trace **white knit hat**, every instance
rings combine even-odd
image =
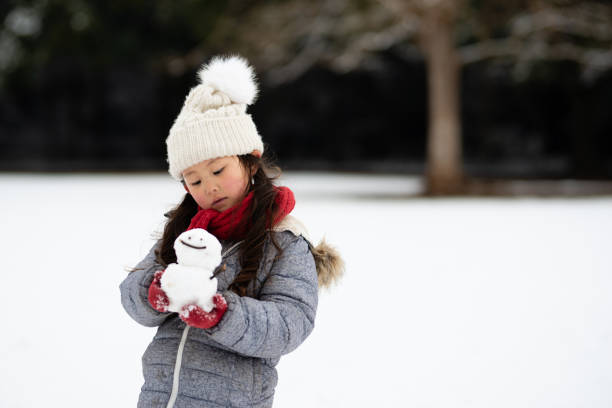
[[[250,115],[246,113],[246,107],[254,102],[258,91],[253,70],[245,59],[236,56],[226,57],[214,57],[208,65],[204,64],[198,73],[200,84],[192,88],[186,99],[183,107],[170,130],[169,135],[166,140],[167,150],[167,160],[169,164],[169,173],[176,180],[182,180],[182,172],[193,165],[209,159],[226,156],[247,154],[255,150],[264,151],[263,142]]]

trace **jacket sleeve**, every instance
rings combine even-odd
[[[151,249],[144,259],[128,275],[120,285],[121,299],[122,304],[127,313],[137,322],[142,325],[149,327],[159,326],[171,313],[161,313],[152,308],[148,301],[148,291],[155,272],[164,268],[156,262],[155,251],[160,243],[156,243]]]
[[[259,299],[239,296],[233,292],[227,291],[223,293],[228,305],[227,311],[217,326],[205,330],[213,340],[243,355],[262,358],[275,358],[293,351],[306,339],[313,329],[318,299],[318,283],[314,259],[305,240],[287,231],[276,236],[283,249],[282,256],[273,262],[268,277],[262,287]]]

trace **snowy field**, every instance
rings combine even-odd
[[[342,252],[347,264],[346,278],[336,289],[321,294],[315,331],[299,349],[281,359],[275,406],[282,408],[354,407],[603,408],[612,407],[612,197],[581,199],[422,199],[405,197],[421,187],[416,179],[393,177],[287,174],[283,183],[295,189],[297,204],[294,214],[303,220],[315,239],[324,236]],[[136,264],[152,244],[152,234],[162,228],[162,214],[178,200],[183,190],[166,175],[0,175],[3,279],[0,307],[4,314],[0,348],[0,408],[69,407],[135,407],[142,380],[140,358],[156,329],[139,326],[121,309],[119,286],[128,268]]]

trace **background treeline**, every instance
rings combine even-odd
[[[403,16],[387,1],[231,1],[227,2],[175,1],[38,1],[2,1],[0,12],[0,170],[165,170],[164,139],[190,87],[195,85],[197,67],[217,53],[241,53],[255,65],[261,82],[260,98],[250,110],[263,137],[285,168],[373,171],[423,172],[426,160],[429,122],[428,61],[420,44],[419,29],[409,25],[421,15],[409,9]],[[608,61],[612,35],[603,28],[593,34],[588,29],[611,20],[608,2],[591,2],[583,15],[571,14],[566,22],[550,19],[543,47],[540,32],[523,35],[517,27],[548,9],[563,15],[586,2],[512,1],[500,11],[485,1],[466,1],[451,20],[456,50],[463,60],[459,74],[459,103],[462,156],[467,174],[499,177],[612,178],[612,120],[609,113],[612,100],[612,70]],[[560,44],[572,53],[547,52]]]

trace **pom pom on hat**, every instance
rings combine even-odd
[[[229,57],[214,57],[209,64],[204,64],[198,73],[201,83],[191,89],[179,114],[170,130],[166,143],[170,175],[177,180],[182,180],[182,172],[191,166],[209,159],[227,156],[248,154],[256,150],[263,153],[264,149],[263,142],[250,115],[246,113],[246,105],[254,103],[258,92],[253,69],[244,58],[236,56]]]
[[[258,90],[253,69],[244,58],[236,56],[225,57],[214,57],[209,63],[202,66],[198,73],[198,77],[203,85],[212,87],[228,96],[232,102],[250,105],[254,102],[257,96]]]

